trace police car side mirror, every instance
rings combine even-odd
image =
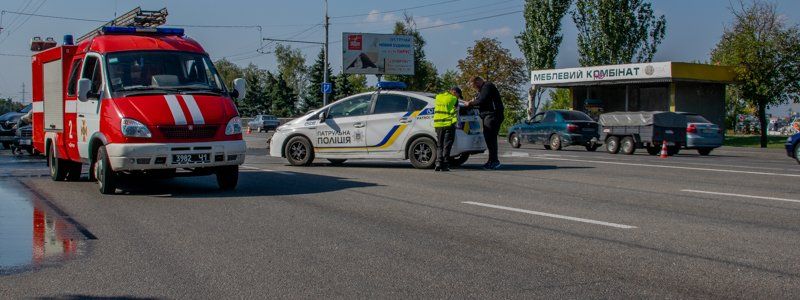
[[[83,78],[78,80],[77,91],[78,99],[83,102],[87,101],[88,99],[88,94],[91,88],[91,80],[86,78]]]
[[[324,122],[327,116],[326,115],[326,111],[324,110],[322,111],[318,114],[319,123],[320,122]]]
[[[233,80],[233,85],[234,89],[231,93],[232,97],[238,100],[240,100],[244,98],[246,94],[246,81],[241,78],[237,78]]]

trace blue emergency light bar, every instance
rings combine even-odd
[[[377,83],[377,87],[380,89],[393,90],[399,90],[406,89],[407,85],[403,82],[389,81],[381,81]]]
[[[101,31],[105,34],[146,34],[167,35],[171,35],[184,36],[184,29],[180,28],[157,28],[135,27],[126,27],[108,26],[104,26]]]

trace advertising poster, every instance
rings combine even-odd
[[[393,75],[414,75],[414,61],[413,56],[414,52],[413,37],[405,35],[359,33],[343,33],[342,46],[343,44],[343,71],[347,74],[370,74]]]

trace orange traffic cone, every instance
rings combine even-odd
[[[659,157],[663,159],[668,157],[668,153],[667,142],[665,141],[662,142],[662,147],[660,155],[661,156]]]

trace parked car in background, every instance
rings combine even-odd
[[[794,158],[799,164],[800,162],[800,132],[789,137],[786,142],[785,147],[788,156]]]
[[[0,116],[0,141],[4,149],[9,149],[14,142],[16,134],[17,126],[20,117],[30,112],[32,108],[32,104],[30,104],[15,112],[9,112]]]
[[[687,120],[687,125],[686,130],[687,136],[685,148],[688,149],[696,149],[700,155],[706,156],[710,154],[712,150],[722,146],[724,138],[723,132],[719,126],[707,120],[701,115],[695,113],[679,112],[678,113],[686,116]]]
[[[599,146],[599,124],[586,114],[580,111],[568,110],[553,110],[536,114],[529,120],[515,125],[509,129],[509,136],[508,140],[512,147],[519,148],[524,143],[541,143],[545,149],[552,150],[560,150],[564,147],[571,146],[583,146],[589,151],[595,151]]]
[[[33,150],[32,141],[32,127],[29,123],[21,126],[17,128],[16,133],[15,140],[12,145],[12,149],[14,150],[15,154],[21,154],[22,151],[26,151],[30,155],[38,154],[38,151]]]
[[[251,130],[255,129],[259,132],[264,131],[266,132],[270,130],[274,130],[280,125],[280,121],[274,116],[270,115],[256,115],[249,123],[248,121],[248,126]]]

